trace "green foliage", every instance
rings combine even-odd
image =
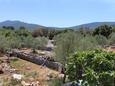
[[[66,59],[70,54],[75,53],[73,52],[77,50],[78,51],[84,51],[94,49],[98,47],[99,45],[97,42],[96,38],[92,36],[88,35],[85,36],[81,34],[71,31],[61,34],[58,34],[60,35],[56,36],[54,40],[56,40],[56,46],[55,50],[57,59],[59,59],[59,61],[66,61]]]
[[[43,37],[38,37],[36,38],[32,37],[32,35],[28,30],[24,29],[15,30],[7,29],[0,29],[0,46],[1,44],[0,49],[1,52],[5,52],[5,51],[17,48],[31,48],[38,49],[39,48],[40,49],[45,47],[47,43],[47,38]]]
[[[9,47],[7,39],[3,36],[1,34],[0,39],[0,50],[1,52],[5,52]]]
[[[112,27],[112,32],[114,32],[115,34],[115,26]]]
[[[98,27],[94,30],[93,34],[96,35],[102,35],[108,38],[108,37],[112,32],[112,27],[107,25],[103,25]]]
[[[56,60],[63,64],[63,65],[66,71],[67,58],[68,60],[69,55],[73,53],[77,50],[78,51],[84,51],[93,49],[97,47],[97,43],[95,39],[94,38],[94,37],[88,35],[84,37],[85,36],[78,33],[77,35],[76,32],[70,31],[69,32],[67,31],[68,32],[59,35],[55,38],[56,42],[56,46],[55,50],[56,56]],[[65,77],[64,77],[65,80],[67,78]],[[66,76],[66,74],[64,75]]]
[[[3,26],[4,29],[10,30],[14,30],[16,29],[12,26]]]
[[[56,59],[61,62],[62,64],[65,64],[66,59],[69,56],[70,53],[73,53],[75,51],[75,44],[76,44],[76,40],[79,40],[80,38],[77,39],[76,36],[74,32],[63,33],[63,34],[58,35],[57,37],[55,37],[55,40],[56,40],[56,45],[57,47],[55,48],[55,52],[56,52],[56,57],[58,57]],[[80,37],[80,36],[79,36]],[[75,40],[76,39],[76,40]],[[63,63],[64,62],[64,63]]]
[[[99,46],[100,45],[102,47],[103,47],[108,44],[108,42],[107,38],[101,35],[96,35],[95,38]]]
[[[26,37],[20,37],[19,39],[21,47],[26,48],[40,49],[44,48],[46,45],[48,40],[46,39],[48,38],[42,37],[33,38],[32,36],[28,36]],[[19,43],[19,42],[18,41],[18,43]]]
[[[76,40],[79,40],[81,38],[75,38],[77,37],[75,33],[76,32],[66,32],[68,33],[64,33],[59,35],[55,38],[56,42],[56,46],[55,50],[56,56],[56,60],[60,62],[62,64],[63,64],[65,71],[66,69],[65,67],[67,63],[67,58],[69,55],[70,54],[74,52],[76,48],[75,49]],[[65,82],[66,77],[66,73],[64,76],[63,82]],[[79,35],[78,37],[80,37]]]
[[[92,36],[88,35],[84,37],[77,42],[76,41],[76,45],[78,42],[78,46],[77,44],[76,47],[78,50],[78,51],[82,51],[94,49],[98,47],[98,45],[96,39]]]
[[[10,49],[19,48],[21,48],[21,41],[19,37],[12,36],[14,37],[9,37],[8,40],[8,44],[10,47]]]
[[[18,36],[22,37],[26,37],[31,35],[31,34],[28,30],[23,27],[19,27],[21,28],[15,31],[15,32]]]
[[[77,32],[78,32],[85,36],[86,35],[91,35],[92,34],[92,30],[86,27],[82,27],[78,29]]]
[[[111,44],[115,44],[115,33],[113,33],[110,35],[109,42]]]
[[[11,36],[16,36],[15,31],[8,29],[9,30],[5,29],[0,29],[0,35],[7,37],[11,37],[9,36],[13,37]]]
[[[11,79],[10,84],[9,82],[9,86],[12,86],[21,85],[21,80]]]
[[[114,70],[115,70],[114,64],[115,60],[115,53],[111,52],[107,52],[100,50],[93,50],[91,51],[77,52],[71,56],[69,57],[67,66],[67,70],[68,78],[70,81],[74,81],[77,80],[75,81],[83,80],[82,84],[84,84],[84,83],[86,84],[82,86],[114,86],[113,83],[114,85],[115,74]]]

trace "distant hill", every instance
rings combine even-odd
[[[22,26],[23,26],[28,29],[31,30],[33,30],[39,28],[45,28],[50,29],[48,28],[55,29],[65,29],[63,28],[53,27],[49,27],[40,25],[27,23],[19,21],[13,21],[7,20],[9,21],[0,22],[0,27],[7,26],[12,26],[17,29]],[[93,29],[99,26],[104,24],[112,26],[115,26],[115,22],[92,22],[94,23],[89,23],[75,26],[70,27],[66,27],[66,28],[77,29],[83,27],[84,27],[88,28]]]
[[[12,26],[17,29],[22,26],[24,26],[26,28],[32,30],[30,29],[35,29],[43,27],[45,27],[40,25],[35,24],[31,24],[19,21],[14,21],[6,20],[8,21],[0,22],[0,27],[7,26]]]
[[[79,25],[71,27],[69,28],[75,29],[79,28],[84,27],[88,28],[93,29],[101,25],[107,24],[105,25],[115,26],[115,22],[92,22],[94,23],[90,23]]]

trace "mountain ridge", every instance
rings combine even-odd
[[[115,22],[91,22],[93,23],[88,23],[75,26],[69,27],[73,29],[80,28],[84,27],[82,28],[88,28],[93,29],[99,26],[106,24],[106,25],[115,26]]]
[[[0,27],[7,26],[12,26],[17,29],[21,27],[21,26],[25,26],[23,27],[30,29],[35,29],[44,27],[46,27],[41,25],[28,23],[16,20],[13,21],[9,20],[5,20],[7,21],[0,22]]]
[[[18,28],[22,26],[23,26],[28,29],[31,30],[33,30],[39,28],[46,28],[59,29],[64,29],[64,26],[63,28],[55,27],[49,27],[36,24],[28,23],[16,20],[13,21],[9,20],[5,20],[7,21],[0,22],[0,27],[7,26],[12,26],[17,29]],[[101,25],[106,24],[106,25],[115,26],[115,22],[91,22],[93,23],[88,23],[74,26],[70,27],[65,27],[68,28],[74,29],[83,28],[81,27],[86,28],[93,29]]]

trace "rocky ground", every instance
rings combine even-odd
[[[58,72],[48,68],[44,66],[38,65],[35,64],[21,59],[14,57],[8,57],[5,55],[1,55],[0,58],[0,86],[32,86],[33,83],[36,86],[48,86],[48,83],[46,83],[54,79],[59,77],[63,77],[63,75]],[[43,51],[37,50],[38,54],[44,54],[42,55],[46,54],[51,56],[52,54],[52,53],[47,51]],[[31,49],[21,49],[20,51],[27,53],[31,53]]]

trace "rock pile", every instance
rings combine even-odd
[[[2,74],[9,71],[10,70],[9,59],[7,56],[2,56],[4,57],[0,57],[0,74]]]
[[[24,86],[41,86],[39,82],[40,81],[37,81],[32,78],[28,78],[28,79],[22,81],[21,84]]]

